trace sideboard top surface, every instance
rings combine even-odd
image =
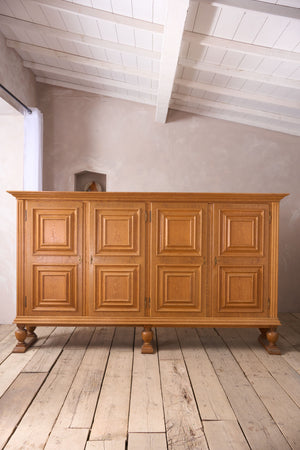
[[[20,200],[38,200],[55,199],[59,200],[104,201],[122,201],[120,200],[133,201],[153,202],[157,201],[161,202],[165,201],[172,202],[185,201],[194,202],[241,202],[246,203],[269,202],[277,202],[290,194],[282,193],[194,193],[182,192],[178,193],[172,192],[92,192],[70,191],[9,191],[7,192]]]

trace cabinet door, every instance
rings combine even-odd
[[[151,290],[150,294],[151,302],[151,315],[165,317],[192,317],[205,315],[206,303],[206,296],[207,226],[207,205],[191,203],[152,203],[151,246]]]
[[[26,314],[43,316],[48,315],[82,315],[83,295],[82,281],[83,277],[83,236],[82,232],[83,214],[82,203],[73,201],[58,201],[54,202],[40,201],[29,201],[26,206],[27,210],[27,219],[25,223],[25,294],[27,303]]]
[[[112,318],[113,312],[115,317],[125,317],[130,318],[144,314],[145,278],[145,204],[132,202],[123,203],[107,202],[91,202],[90,220],[89,289],[89,315],[93,315]]]
[[[215,204],[213,208],[213,220],[212,285],[212,304],[214,316],[268,316],[269,242],[269,206],[252,204],[247,205],[221,204]]]

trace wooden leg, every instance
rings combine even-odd
[[[142,345],[141,352],[143,354],[153,354],[154,351],[151,342],[153,338],[153,333],[151,327],[144,327],[144,329],[142,332],[142,338],[144,342],[144,344]]]
[[[34,331],[36,327],[32,326],[28,326],[26,331],[26,329],[24,324],[17,324],[17,329],[15,333],[16,338],[18,342],[14,349],[13,348],[13,353],[23,353],[37,340],[37,336],[34,332]],[[30,339],[25,342],[26,338]]]
[[[281,354],[280,350],[277,346],[276,343],[278,339],[279,335],[277,331],[276,332],[277,327],[273,327],[269,328],[260,328],[261,334],[258,339],[261,344],[262,344],[269,354],[274,355],[279,355]]]

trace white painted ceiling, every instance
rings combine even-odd
[[[6,37],[8,46],[15,49],[22,58],[24,66],[31,69],[39,82],[125,99],[156,106],[155,121],[166,122],[169,108],[197,114],[251,125],[296,135],[300,135],[300,0],[115,0],[0,0],[0,30]]]

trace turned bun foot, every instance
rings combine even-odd
[[[17,343],[14,349],[13,348],[13,353],[23,353],[37,340],[37,336],[34,332],[34,331],[36,327],[32,326],[28,326],[27,329],[26,329],[24,324],[17,324],[17,329],[15,333],[16,339],[17,339]],[[26,338],[28,338],[27,342],[26,343]]]
[[[278,339],[279,335],[277,331],[276,332],[276,327],[273,327],[269,328],[260,328],[261,334],[258,339],[261,344],[262,344],[269,354],[276,355],[280,355],[281,353],[279,348],[277,347],[276,343]]]
[[[142,332],[142,338],[144,343],[143,344],[141,349],[141,353],[144,354],[153,354],[154,352],[152,344],[153,334],[151,327],[144,327],[144,329]]]

